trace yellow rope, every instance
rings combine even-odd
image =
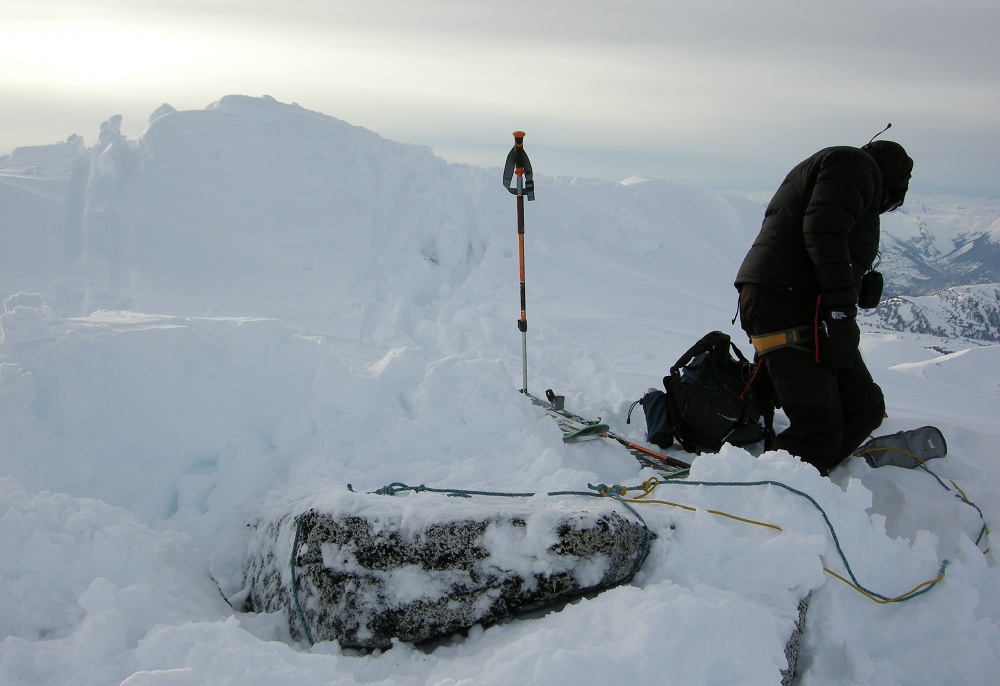
[[[881,604],[890,604],[907,599],[922,589],[935,585],[945,577],[944,567],[936,578],[922,582],[909,591],[892,598],[880,598],[867,591],[824,565],[823,570],[874,602]],[[642,484],[643,493],[635,498],[624,498],[628,489],[622,487],[614,494],[626,502],[637,504],[658,504],[676,507],[692,512],[697,512],[697,508],[689,505],[662,500],[654,500],[646,499],[656,488],[659,484],[659,480],[655,477],[651,477]],[[741,517],[720,511],[707,509],[710,514],[726,517],[738,521],[763,527],[778,531],[782,531],[781,527],[773,524]],[[602,495],[609,496],[608,492],[601,490]],[[917,460],[922,462],[919,457],[913,456]],[[956,489],[960,491],[956,484]]]
[[[881,451],[895,450],[914,459],[929,473],[933,476],[944,486],[943,482],[927,466],[926,461],[911,452],[895,446],[889,446],[878,448],[868,448],[859,455]],[[949,478],[949,482],[952,486],[960,495],[962,500],[966,503],[976,508],[982,519],[982,514],[981,510],[973,505],[961,487],[953,480]],[[990,534],[989,526],[983,517],[983,533],[988,537]],[[981,552],[985,555],[989,552],[990,547]]]
[[[697,512],[697,508],[692,506],[682,504],[663,500],[648,500],[644,499],[652,493],[659,484],[659,480],[654,476],[642,483],[643,494],[632,498],[626,499],[625,502],[640,504],[658,504],[680,508],[692,512]],[[772,529],[778,531],[782,531],[781,527],[774,524],[759,521],[746,518],[716,510],[706,509],[705,511],[711,514],[724,517],[745,523]]]
[[[879,604],[888,604],[898,602],[911,596],[918,591],[926,587],[936,584],[944,578],[945,575],[944,570],[934,579],[923,582],[907,592],[893,598],[881,599],[876,597],[858,586],[849,580],[824,566],[823,570],[832,576],[848,585],[850,587],[871,600]]]

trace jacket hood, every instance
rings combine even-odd
[[[876,162],[883,177],[883,212],[901,205],[907,192],[913,166],[913,161],[902,146],[894,141],[878,140],[865,145],[861,149],[869,153]]]

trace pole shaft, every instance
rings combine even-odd
[[[524,256],[524,212],[523,195],[517,195],[518,238],[519,262],[520,298],[521,309],[519,324],[519,329],[525,332],[527,328],[526,315],[525,263]]]
[[[518,328],[521,332],[522,342],[522,377],[523,383],[522,390],[526,393],[528,388],[527,373],[527,354],[526,335],[527,329],[526,306],[525,264],[524,253],[524,207],[523,184],[523,168],[519,167],[514,171],[517,177],[517,194],[516,198],[517,210],[517,220],[519,263],[520,295],[520,317],[518,321]]]
[[[508,155],[504,171],[504,186],[512,193],[516,194],[520,296],[520,316],[517,323],[518,328],[521,332],[522,342],[523,390],[526,394],[528,389],[527,376],[527,351],[526,334],[527,330],[524,249],[524,201],[526,189],[528,200],[534,200],[533,183],[531,165],[523,149],[523,139],[526,134],[522,131],[514,131],[514,146]],[[516,188],[511,188],[510,184],[516,173]]]

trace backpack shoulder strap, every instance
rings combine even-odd
[[[735,342],[729,341],[729,346],[734,354],[737,361],[741,363],[751,364],[747,357],[744,355]]]
[[[694,358],[707,351],[713,351],[720,345],[727,346],[731,344],[729,336],[723,332],[717,331],[713,331],[704,336],[684,353],[670,369],[670,374],[673,375],[679,372],[680,368],[684,367]]]

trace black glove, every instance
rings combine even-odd
[[[823,311],[819,327],[819,356],[821,362],[835,369],[839,369],[847,367],[853,362],[858,352],[860,341],[860,330],[856,320],[857,306],[850,306],[830,308]]]

